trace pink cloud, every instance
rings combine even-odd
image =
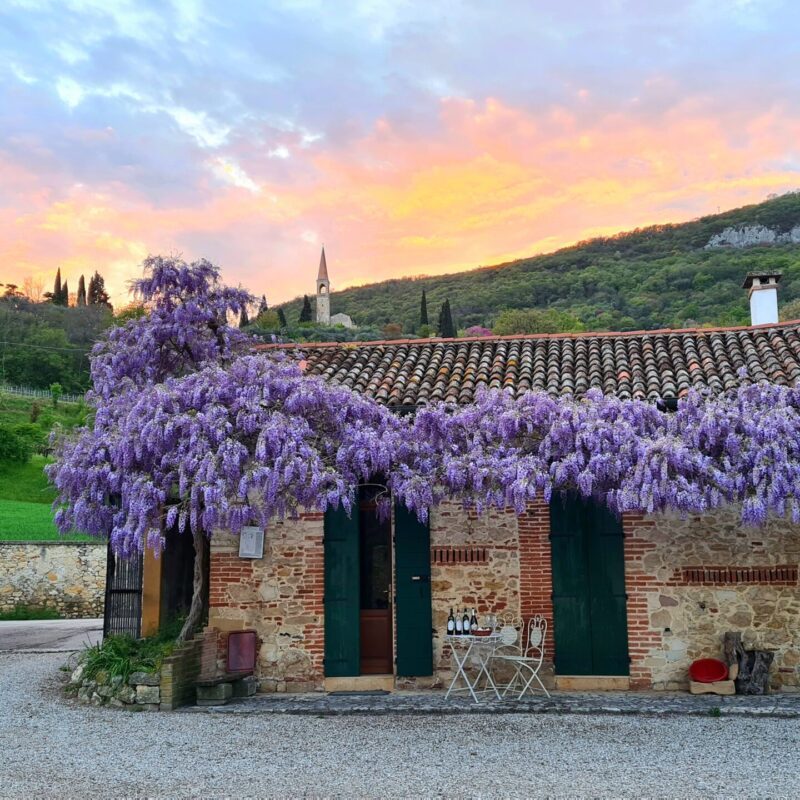
[[[0,208],[0,282],[33,273],[50,278],[58,265],[72,285],[80,272],[103,271],[117,303],[124,302],[126,281],[138,274],[138,264],[148,252],[181,252],[188,258],[207,256],[221,263],[227,280],[240,283],[275,302],[312,290],[320,242],[326,242],[334,288],[406,274],[432,274],[470,268],[548,250],[594,235],[659,222],[675,221],[763,199],[768,193],[798,187],[797,170],[780,166],[800,141],[800,120],[787,109],[772,107],[750,116],[740,112],[710,114],[702,98],[692,97],[663,114],[611,113],[588,120],[559,105],[537,114],[490,97],[482,101],[450,98],[440,102],[437,128],[416,131],[382,118],[359,140],[341,147],[323,140],[291,148],[278,171],[247,143],[237,144],[223,164],[228,173],[210,169],[190,197],[166,203],[126,184],[56,186],[32,169],[0,159],[0,184],[15,187],[10,202]]]

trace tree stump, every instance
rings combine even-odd
[[[760,695],[767,694],[769,690],[769,671],[774,657],[774,653],[762,650],[745,650],[741,638],[741,633],[735,632],[726,632],[724,636],[723,650],[726,662],[729,666],[730,677],[735,679],[736,693],[748,695]]]

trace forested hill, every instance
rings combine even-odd
[[[556,252],[471,271],[433,277],[396,279],[337,292],[334,284],[330,312],[349,314],[359,326],[381,327],[388,323],[400,323],[407,334],[418,330],[421,292],[426,290],[430,320],[435,324],[440,304],[449,297],[458,329],[476,325],[491,327],[500,310],[518,308],[554,308],[576,315],[587,330],[624,330],[701,325],[732,325],[749,323],[747,297],[741,285],[745,272],[768,267],[782,270],[781,305],[800,297],[800,243],[781,243],[800,222],[800,193],[791,193],[757,204],[679,224],[656,226],[580,243]],[[728,229],[762,225],[769,230],[762,238],[774,238],[779,244],[705,248],[710,239]],[[283,305],[290,324],[299,316],[301,300]],[[335,259],[328,258],[335,279]]]

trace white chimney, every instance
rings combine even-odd
[[[751,315],[751,325],[777,324],[779,320],[778,311],[777,293],[778,283],[781,277],[781,272],[752,272],[748,273],[743,284],[743,288],[748,289],[749,295]]]

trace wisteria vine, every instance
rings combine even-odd
[[[164,547],[164,531],[174,525],[211,536],[216,529],[238,533],[245,524],[263,524],[310,509],[353,504],[358,486],[381,475],[386,487],[383,510],[392,496],[423,518],[440,502],[453,499],[480,511],[493,507],[523,511],[528,502],[568,490],[604,503],[617,513],[629,511],[699,513],[728,504],[739,505],[743,523],[760,526],[772,514],[800,521],[800,392],[792,387],[748,383],[721,395],[691,391],[670,414],[649,403],[606,396],[595,390],[578,399],[530,392],[516,398],[504,391],[484,391],[471,406],[428,406],[405,418],[350,390],[305,375],[292,355],[254,355],[247,338],[225,321],[251,299],[244,291],[220,286],[218,270],[206,261],[188,265],[177,259],[150,258],[135,289],[148,305],[149,315],[112,331],[92,356],[94,424],[57,442],[57,459],[48,472],[58,491],[58,527],[109,538],[118,554]]]

